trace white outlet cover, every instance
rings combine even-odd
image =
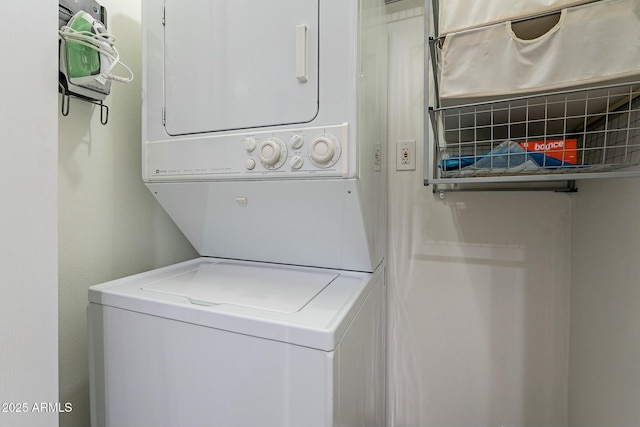
[[[396,171],[408,171],[416,169],[416,143],[415,139],[410,141],[398,141],[396,144]]]

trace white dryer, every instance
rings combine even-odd
[[[323,427],[346,426],[381,427],[385,425],[385,300],[384,261],[386,234],[385,147],[386,57],[382,0],[142,0],[143,91],[142,176],[145,184],[200,254],[201,258],[92,287],[89,292],[90,374],[92,427]]]
[[[201,255],[373,272],[384,259],[386,208],[385,190],[386,90],[387,38],[383,21],[384,0],[142,0],[143,91],[142,177],[150,190]]]

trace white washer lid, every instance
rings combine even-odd
[[[240,265],[222,262],[213,264],[200,264],[195,269],[166,278],[143,287],[142,290],[159,292],[186,297],[194,304],[209,306],[227,304],[285,313],[294,313],[299,311],[327,286],[338,277],[337,273],[317,271],[301,271],[273,266]]]
[[[167,320],[184,322],[194,325],[326,351],[334,351],[365,301],[376,288],[379,295],[382,291],[383,275],[382,266],[372,273],[253,262],[201,257],[177,264],[92,286],[89,290],[89,301],[98,311],[126,310],[138,313],[147,319],[162,318]],[[270,290],[268,297],[290,299],[303,289],[306,295],[287,308],[294,311],[296,306],[302,308],[295,312],[273,311],[274,305],[254,298],[250,302],[243,297],[236,304],[211,302],[214,298],[205,297],[209,305],[193,304],[186,295],[189,286],[202,280],[210,285],[212,279],[217,273],[227,271],[228,282],[235,283],[238,296],[245,290],[240,279],[245,274],[240,270],[253,271],[247,275],[260,278],[259,290]],[[313,289],[305,284],[310,277],[316,277],[318,286]],[[216,277],[216,283],[225,283],[221,278],[226,275]],[[249,302],[251,306],[235,305]],[[223,268],[215,267],[222,264]]]

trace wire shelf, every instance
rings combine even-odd
[[[616,84],[526,96],[517,98],[447,106],[429,110],[435,137],[434,183],[474,182],[469,178],[497,178],[516,181],[566,180],[600,176],[604,173],[634,169],[640,162],[640,82]]]

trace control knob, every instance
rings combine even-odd
[[[283,141],[278,138],[271,138],[262,143],[259,150],[259,157],[264,166],[269,169],[277,169],[283,165],[286,158],[286,147]]]
[[[297,156],[292,157],[290,161],[290,167],[295,170],[299,170],[303,165],[304,163],[304,159],[303,161],[302,157],[295,155]]]
[[[338,139],[331,134],[324,134],[314,139],[309,148],[310,159],[316,166],[325,168],[331,166],[336,163],[340,156],[341,152],[341,148]]]
[[[292,137],[291,136],[290,143],[291,147],[296,150],[301,149],[304,144],[304,139],[301,135],[297,134]]]
[[[256,147],[256,142],[254,138],[249,137],[244,140],[244,144],[246,151],[250,153],[254,151]]]

